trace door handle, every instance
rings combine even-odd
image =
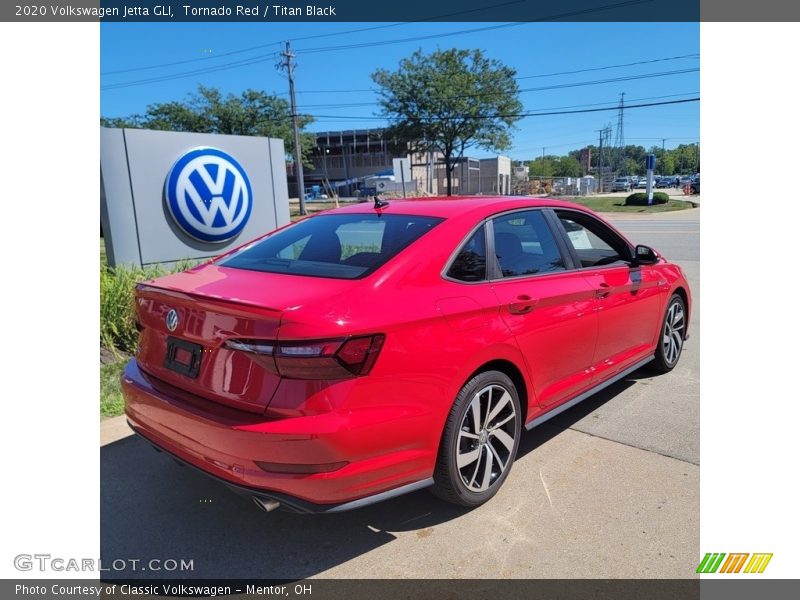
[[[524,294],[517,297],[516,301],[509,303],[508,306],[509,313],[516,315],[523,315],[531,312],[534,308],[538,300],[531,297],[525,294]]]
[[[611,293],[611,286],[605,283],[600,283],[598,288],[595,291],[595,297],[599,299],[607,298]]]

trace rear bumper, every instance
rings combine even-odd
[[[387,439],[384,432],[390,424],[386,422],[385,411],[360,411],[356,417],[348,411],[274,420],[222,406],[194,397],[178,393],[142,372],[133,359],[127,366],[121,380],[127,418],[134,431],[155,446],[240,492],[264,499],[273,499],[292,509],[303,512],[335,512],[355,508],[431,484],[435,452],[412,443],[387,447],[380,442]],[[266,472],[257,466],[255,461],[285,465],[316,465],[345,462],[345,466],[330,472],[307,474]]]

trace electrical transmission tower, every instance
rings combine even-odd
[[[625,161],[624,119],[624,99],[625,93],[623,92],[620,96],[620,100],[618,110],[618,116],[614,147],[615,147],[614,158],[616,163],[615,167],[619,171],[621,175],[627,175]]]
[[[290,44],[287,40],[285,43],[285,49],[281,54],[283,60],[276,65],[277,68],[285,70],[288,76],[291,108],[291,114],[294,139],[294,168],[297,185],[299,201],[299,209],[300,215],[306,215],[305,198],[305,189],[302,154],[298,124],[298,118],[294,85],[294,70],[297,64],[292,61],[297,56],[290,50]]]

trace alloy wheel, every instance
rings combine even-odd
[[[490,384],[475,393],[464,416],[458,433],[456,459],[458,473],[463,484],[472,492],[485,492],[498,480],[508,467],[512,459],[515,446],[516,424],[517,415],[514,402],[509,392],[502,385]]]
[[[667,313],[665,321],[662,342],[664,358],[669,365],[674,365],[680,356],[684,339],[683,335],[685,326],[685,312],[681,302],[675,301],[670,306]]]

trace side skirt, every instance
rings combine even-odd
[[[592,388],[580,394],[574,398],[554,408],[548,412],[528,422],[525,427],[529,430],[538,425],[556,416],[562,412],[568,409],[625,377],[636,370],[653,360],[655,356],[651,356],[636,363],[632,366],[604,381]]]

